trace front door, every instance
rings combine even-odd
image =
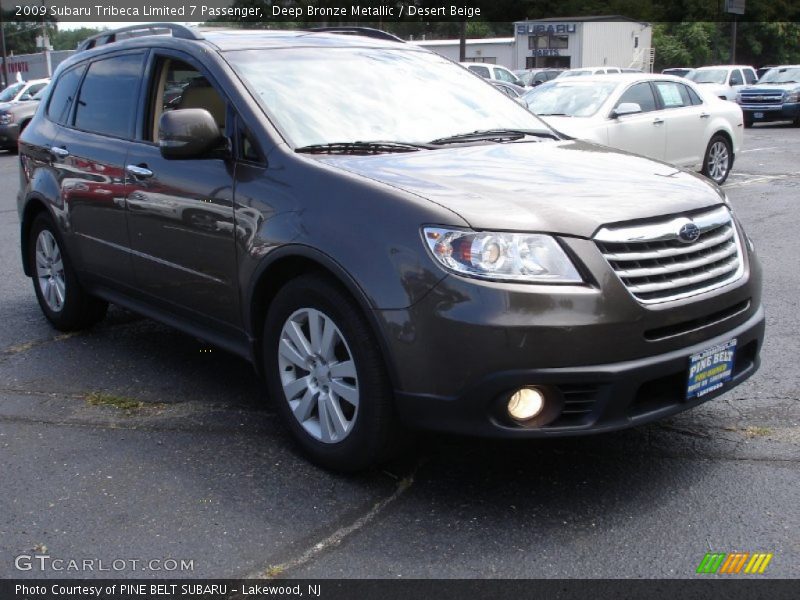
[[[233,202],[234,162],[218,156],[191,160],[166,160],[161,155],[157,143],[159,118],[164,111],[203,107],[213,115],[221,131],[225,132],[227,107],[223,96],[200,66],[180,54],[154,54],[151,58],[151,80],[148,84],[149,109],[145,123],[144,139],[132,145],[126,161],[128,222],[135,271],[139,288],[166,309],[237,327],[241,325],[237,278]]]
[[[624,115],[609,120],[608,128],[609,140],[609,146],[663,161],[665,155],[666,135],[666,130],[663,117],[657,106],[650,82],[640,82],[631,86],[624,92],[616,103],[615,108],[623,104],[637,104],[642,112]]]

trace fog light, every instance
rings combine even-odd
[[[545,401],[545,397],[542,391],[537,388],[528,387],[517,390],[509,399],[507,408],[510,416],[516,420],[521,421],[526,421],[535,417],[541,413],[544,407]]]

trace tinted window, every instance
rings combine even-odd
[[[680,84],[672,82],[656,82],[655,85],[662,102],[664,108],[675,108],[690,105],[690,100],[684,86]]]
[[[90,65],[79,94],[75,118],[75,126],[80,129],[120,137],[129,137],[136,117],[139,85],[144,54],[119,56],[94,62]]]
[[[730,85],[733,86],[739,85],[743,85],[743,79],[740,71],[738,69],[731,71],[730,81]]]
[[[490,72],[487,67],[479,66],[471,66],[468,68],[478,75],[485,78],[490,78]]]
[[[656,110],[656,104],[650,84],[646,82],[642,82],[634,85],[622,94],[617,106],[624,103],[637,103],[641,108],[642,112],[647,112]]]
[[[51,95],[47,111],[48,117],[53,121],[63,124],[67,121],[85,67],[82,65],[63,72],[56,82],[55,87]]]
[[[757,81],[757,77],[755,72],[751,69],[744,69],[744,74],[745,80],[747,84],[752,84],[756,82]]]

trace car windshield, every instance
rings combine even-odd
[[[561,83],[556,80],[550,83],[539,86],[523,95],[523,99],[534,113],[541,116],[553,115],[557,116],[586,117],[594,115],[608,98],[618,84],[613,82],[573,81]]]
[[[766,72],[759,81],[759,83],[779,83],[800,82],[800,68],[773,68]]]
[[[570,77],[583,76],[587,76],[592,74],[592,70],[569,70],[571,71],[566,71],[561,74],[560,77]]]
[[[9,86],[3,90],[0,94],[0,102],[8,102],[14,99],[20,91],[24,88],[25,84],[23,83],[17,83]]]
[[[378,141],[418,143],[481,130],[514,129],[551,133],[547,126],[525,108],[468,71],[433,53],[406,49],[366,48],[295,48],[291,49],[229,51],[225,56],[259,99],[267,113],[295,147],[332,143]]]
[[[686,78],[698,83],[706,83],[725,84],[727,80],[728,71],[723,69],[711,69],[707,70],[696,70],[686,75]]]

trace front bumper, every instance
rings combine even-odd
[[[754,122],[766,122],[792,120],[800,118],[800,103],[784,103],[780,105],[769,105],[765,106],[751,105],[741,105],[744,116],[746,120],[751,120]],[[756,114],[762,115],[756,118]]]
[[[513,438],[531,438],[572,436],[614,431],[662,419],[697,406],[722,394],[744,381],[756,372],[760,363],[759,355],[764,335],[764,312],[760,307],[748,320],[728,332],[698,344],[656,356],[616,363],[576,367],[517,370],[497,373],[485,378],[460,396],[450,397],[421,394],[397,393],[397,405],[402,418],[411,426],[422,429],[488,437]],[[689,361],[691,355],[734,338],[738,341],[733,378],[720,389],[699,398],[685,399]],[[505,407],[510,391],[526,385],[539,385],[549,390],[560,407],[560,415],[549,424],[539,427],[520,425],[507,417]]]
[[[0,125],[0,148],[13,148],[17,146],[18,139],[20,132],[18,123],[10,123],[12,124]]]

